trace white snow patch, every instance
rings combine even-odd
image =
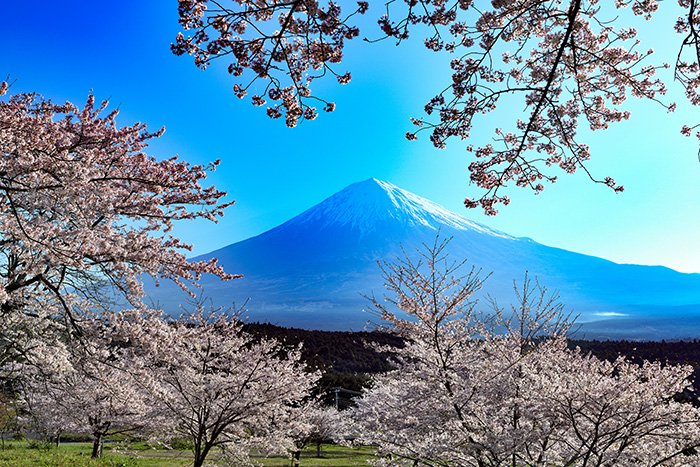
[[[390,183],[372,178],[349,186],[298,216],[295,220],[304,222],[313,221],[320,221],[326,224],[349,224],[363,232],[376,228],[377,223],[392,219],[402,224],[424,226],[435,230],[445,226],[459,230],[468,230],[502,238],[513,239],[516,238],[469,220],[429,200],[402,189]]]

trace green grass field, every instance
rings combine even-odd
[[[368,447],[351,448],[343,446],[333,445],[323,445],[321,454],[321,458],[316,458],[316,452],[315,447],[307,449],[302,453],[301,462],[301,466],[318,467],[344,467],[367,466],[367,461],[373,457],[373,449]],[[257,460],[266,467],[288,467],[291,461],[285,457],[272,457]]]
[[[130,446],[127,452],[114,452],[110,443],[105,445],[103,458],[96,460],[90,459],[91,443],[63,443],[58,448],[46,446],[38,447],[22,441],[5,442],[5,449],[0,449],[0,466],[25,467],[33,466],[50,467],[175,467],[191,465],[192,456],[189,451],[154,449],[141,444]],[[354,448],[327,444],[322,447],[321,458],[316,458],[315,447],[302,452],[301,467],[345,467],[366,466],[368,461],[372,456],[372,449],[367,447]],[[255,458],[256,461],[266,467],[288,467],[290,463],[289,458],[281,457]],[[209,461],[215,465],[217,454],[213,453]]]

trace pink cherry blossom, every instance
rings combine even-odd
[[[185,256],[191,247],[170,233],[175,222],[202,219],[215,221],[232,202],[224,200],[225,193],[202,184],[209,172],[215,169],[218,160],[207,166],[191,165],[174,157],[160,160],[146,153],[149,141],[160,136],[164,131],[149,132],[143,122],[120,127],[117,110],[107,111],[107,101],[97,105],[92,94],[81,108],[69,102],[58,104],[35,94],[21,93],[0,98],[0,153],[0,201],[3,207],[0,217],[0,233],[3,246],[0,264],[0,305],[4,315],[14,311],[62,316],[74,324],[78,311],[109,305],[119,293],[135,304],[140,300],[142,274],[174,281],[184,288],[206,272],[226,279],[238,277],[224,272],[214,261],[190,263]]]
[[[110,334],[115,345],[125,349],[125,361],[137,384],[147,392],[151,402],[169,422],[161,428],[161,437],[183,436],[191,440],[194,447],[194,467],[201,467],[213,448],[221,447],[236,454],[238,466],[248,449],[287,450],[292,444],[293,412],[309,395],[310,390],[320,376],[318,372],[307,370],[301,360],[300,349],[284,347],[275,340],[254,337],[244,332],[239,321],[219,310],[205,310],[201,308],[195,313],[170,322],[157,312],[129,311],[115,314],[110,321]]]

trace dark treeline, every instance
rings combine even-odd
[[[326,392],[331,388],[338,386],[357,391],[371,383],[371,374],[382,373],[392,368],[386,354],[378,353],[371,345],[385,345],[400,346],[404,343],[400,337],[384,332],[335,332],[286,328],[270,324],[252,323],[245,326],[246,331],[262,336],[272,337],[291,345],[303,343],[303,357],[312,367],[324,370],[325,375],[321,382],[320,390]],[[700,340],[684,341],[654,341],[650,342],[620,341],[598,341],[570,340],[570,348],[578,347],[585,353],[590,353],[601,359],[613,360],[622,355],[632,361],[640,363],[645,360],[691,365],[695,370],[692,377],[695,392],[687,394],[697,402],[700,391]]]
[[[370,332],[346,332],[307,330],[295,328],[287,328],[265,323],[249,323],[244,326],[244,330],[258,336],[274,338],[288,345],[297,345],[302,342],[302,357],[310,367],[322,370],[324,373],[317,388],[320,393],[326,395],[328,404],[334,404],[336,396],[333,392],[333,388],[341,387],[348,390],[358,392],[370,385],[372,374],[389,371],[392,367],[386,354],[378,352],[373,346],[403,346],[403,339],[389,333],[376,331]],[[341,393],[340,406],[347,406],[349,397],[348,393]]]
[[[392,367],[386,357],[372,348],[373,345],[403,346],[403,342],[401,338],[389,333],[376,331],[368,332],[346,332],[307,330],[295,328],[286,328],[270,324],[250,323],[245,325],[244,330],[253,334],[276,339],[290,345],[296,345],[303,342],[302,354],[306,362],[314,368],[341,373],[375,373],[387,371]]]
[[[590,353],[599,358],[611,361],[622,355],[632,362],[640,363],[645,360],[662,362],[675,365],[681,364],[693,366],[694,370],[691,378],[693,389],[686,392],[684,396],[695,404],[700,406],[700,339],[685,341],[644,341],[640,342],[630,341],[599,341],[571,340],[569,344],[571,348],[579,347],[585,353]]]

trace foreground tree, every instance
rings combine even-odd
[[[318,373],[308,371],[302,362],[299,348],[284,348],[275,340],[253,337],[242,331],[242,325],[238,320],[219,311],[207,312],[201,309],[196,313],[171,323],[158,313],[128,312],[117,314],[112,322],[115,343],[128,349],[128,360],[135,378],[150,395],[153,405],[158,407],[171,424],[161,427],[165,436],[182,435],[193,442],[194,467],[201,467],[213,448],[220,447],[239,458],[251,447],[274,448],[288,442],[288,427],[281,424],[306,397],[319,377]]]
[[[19,423],[18,404],[16,399],[11,394],[0,393],[0,449],[5,449],[5,439],[12,436],[19,431]]]
[[[374,302],[384,318],[406,341],[405,347],[391,350],[397,355],[397,369],[379,377],[371,390],[359,402],[355,418],[359,423],[362,442],[379,445],[376,465],[474,466],[621,465],[693,465],[700,460],[694,450],[700,443],[700,413],[691,405],[673,400],[687,386],[691,368],[648,363],[638,366],[622,359],[609,363],[567,348],[565,334],[568,329],[556,297],[526,279],[515,306],[507,312],[498,308],[487,313],[477,313],[473,296],[482,283],[475,271],[459,276],[460,263],[450,262],[445,255],[445,243],[438,242],[424,252],[420,260],[405,258],[384,267],[390,303]],[[408,315],[410,320],[397,317],[398,310]]]
[[[605,3],[598,0],[521,0],[486,2],[471,0],[407,0],[387,3],[378,20],[380,38],[404,42],[412,32],[424,36],[424,46],[449,60],[452,76],[425,106],[426,117],[411,119],[418,128],[406,135],[410,140],[426,130],[436,148],[444,148],[450,138],[468,139],[480,118],[502,105],[512,105],[525,110],[495,133],[496,144],[466,147],[475,157],[469,168],[471,181],[484,192],[480,197],[465,199],[466,207],[481,206],[487,214],[496,214],[496,203],[509,204],[503,189],[512,184],[538,192],[557,178],[554,166],[569,174],[582,169],[594,180],[620,192],[624,189],[610,177],[596,178],[588,171],[589,147],[577,138],[580,126],[596,130],[607,129],[609,124],[630,118],[625,102],[629,96],[656,101],[662,111],[674,111],[677,105],[662,100],[671,81],[677,80],[692,105],[700,104],[700,43],[698,35],[700,16],[694,0],[678,0],[678,19],[674,27],[679,36],[679,53],[675,59],[675,73],[657,77],[656,72],[670,65],[650,59],[653,49],[640,45],[635,27],[641,18],[651,20],[661,5],[655,0],[623,0]],[[253,88],[252,104],[266,107],[271,118],[285,117],[288,126],[294,126],[302,119],[312,120],[318,115],[313,101],[319,101],[328,112],[336,106],[311,93],[311,82],[326,75],[334,75],[342,85],[350,81],[350,73],[336,70],[343,57],[345,41],[360,35],[355,16],[366,12],[370,4],[365,1],[340,3],[305,0],[274,2],[179,0],[180,23],[187,35],[180,33],[172,47],[174,54],[193,54],[196,66],[204,69],[217,58],[228,62],[228,72],[238,79],[233,91],[242,98]],[[697,125],[691,123],[678,130],[688,136]]]
[[[225,193],[199,185],[213,167],[193,166],[174,158],[159,161],[144,153],[149,141],[161,135],[163,131],[150,133],[142,123],[121,127],[117,123],[117,111],[106,112],[107,101],[97,106],[92,95],[81,109],[70,103],[56,104],[35,94],[18,94],[0,101],[0,150],[3,156],[0,166],[0,202],[2,206],[2,270],[3,286],[0,290],[3,312],[23,305],[23,292],[36,296],[39,290],[59,303],[70,316],[72,299],[92,300],[103,284],[110,284],[130,297],[137,297],[141,293],[139,275],[145,273],[175,281],[192,280],[205,272],[227,277],[214,263],[189,263],[183,254],[190,248],[169,234],[174,221],[201,218],[216,219],[230,203],[221,201]],[[3,83],[3,95],[8,87]]]
[[[202,185],[207,173],[217,165],[193,166],[175,158],[159,160],[145,153],[149,142],[162,134],[162,130],[150,133],[142,123],[118,126],[116,110],[107,111],[107,101],[97,105],[92,95],[81,108],[70,103],[55,103],[36,94],[21,93],[0,99],[0,264],[0,363],[20,359],[41,361],[67,328],[75,334],[85,311],[108,307],[116,300],[126,299],[138,305],[143,274],[174,281],[184,287],[205,272],[231,279],[214,261],[189,263],[184,255],[191,248],[170,234],[174,222],[201,218],[215,220],[231,202],[222,201],[225,193]],[[8,91],[7,83],[0,83],[0,96]]]

